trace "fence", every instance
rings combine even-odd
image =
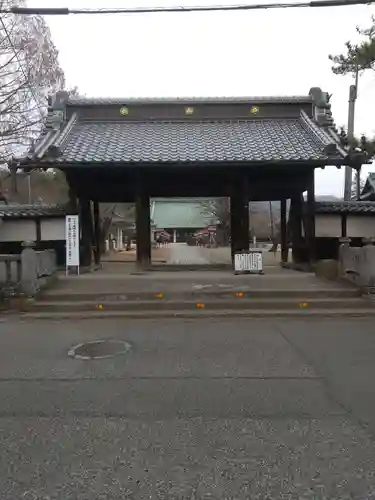
[[[374,292],[375,284],[375,239],[363,239],[363,247],[350,247],[350,238],[342,238],[339,253],[339,276],[370,292]]]
[[[46,283],[50,277],[54,275],[57,270],[57,261],[56,252],[52,250],[34,251],[32,243],[25,243],[23,251],[17,255],[12,254],[4,255],[0,255],[0,288],[7,293],[14,295],[21,294],[29,296],[34,296]]]

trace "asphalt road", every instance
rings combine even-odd
[[[0,322],[0,499],[5,500],[229,499],[299,499],[375,499],[375,334],[372,320],[289,321],[192,321],[170,320],[163,323],[144,321],[23,322],[6,318]],[[132,347],[127,355],[102,360],[86,361],[70,358],[67,354],[71,347],[82,342],[100,339],[128,340]]]

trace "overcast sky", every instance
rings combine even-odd
[[[356,40],[356,26],[367,27],[375,13],[374,5],[315,9],[307,8],[253,11],[243,12],[80,16],[52,17],[47,18],[69,86],[78,86],[80,92],[89,96],[119,97],[188,96],[240,96],[308,94],[310,88],[317,86],[333,94],[332,101],[334,117],[338,126],[347,124],[348,95],[351,78],[332,75],[328,54],[342,52],[346,40]],[[53,0],[53,6],[77,8],[151,6],[232,4],[247,3],[267,3],[261,0],[153,0],[98,0]],[[356,134],[375,135],[375,71],[361,76],[356,115]],[[316,173],[317,193],[343,195],[343,172],[331,167]],[[29,7],[51,7],[51,0],[28,0]],[[375,165],[364,169],[364,176],[370,170],[375,172]]]

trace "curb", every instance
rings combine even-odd
[[[200,310],[190,311],[170,311],[166,310],[162,311],[122,312],[101,312],[55,313],[25,313],[17,315],[20,319],[49,320],[66,320],[129,319],[190,319],[219,318],[223,319],[228,318],[277,318],[310,319],[315,318],[319,319],[338,318],[371,318],[375,317],[375,308],[371,309],[353,310],[346,309],[334,311],[321,309],[323,310],[310,311],[302,310],[292,311],[262,310],[248,311],[250,310],[209,311]]]

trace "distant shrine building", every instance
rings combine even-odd
[[[281,200],[281,234],[282,260],[287,259],[289,238],[292,243],[294,260],[313,262],[316,258],[314,170],[332,165],[339,168],[346,165],[358,170],[364,161],[359,153],[350,151],[334,125],[328,94],[315,87],[306,96],[180,99],[96,99],[73,97],[64,92],[57,93],[51,101],[44,133],[29,154],[13,163],[13,169],[58,168],[65,173],[70,189],[70,211],[79,211],[81,223],[81,257],[83,266],[91,263],[93,245],[95,261],[100,262],[99,202],[113,203],[134,202],[136,206],[137,259],[140,266],[149,266],[151,257],[151,199],[200,198],[229,197],[231,209],[231,237],[232,253],[249,249],[249,201]],[[190,213],[180,228],[174,228],[176,240],[185,238],[182,232],[195,230],[195,215]],[[289,235],[287,235],[286,201],[290,199]]]
[[[199,199],[183,198],[159,198],[151,200],[151,220],[154,226],[155,230],[165,230],[171,235],[171,242],[178,243],[185,243],[198,232],[211,225],[216,225],[216,221],[212,214],[208,213],[205,207]]]

